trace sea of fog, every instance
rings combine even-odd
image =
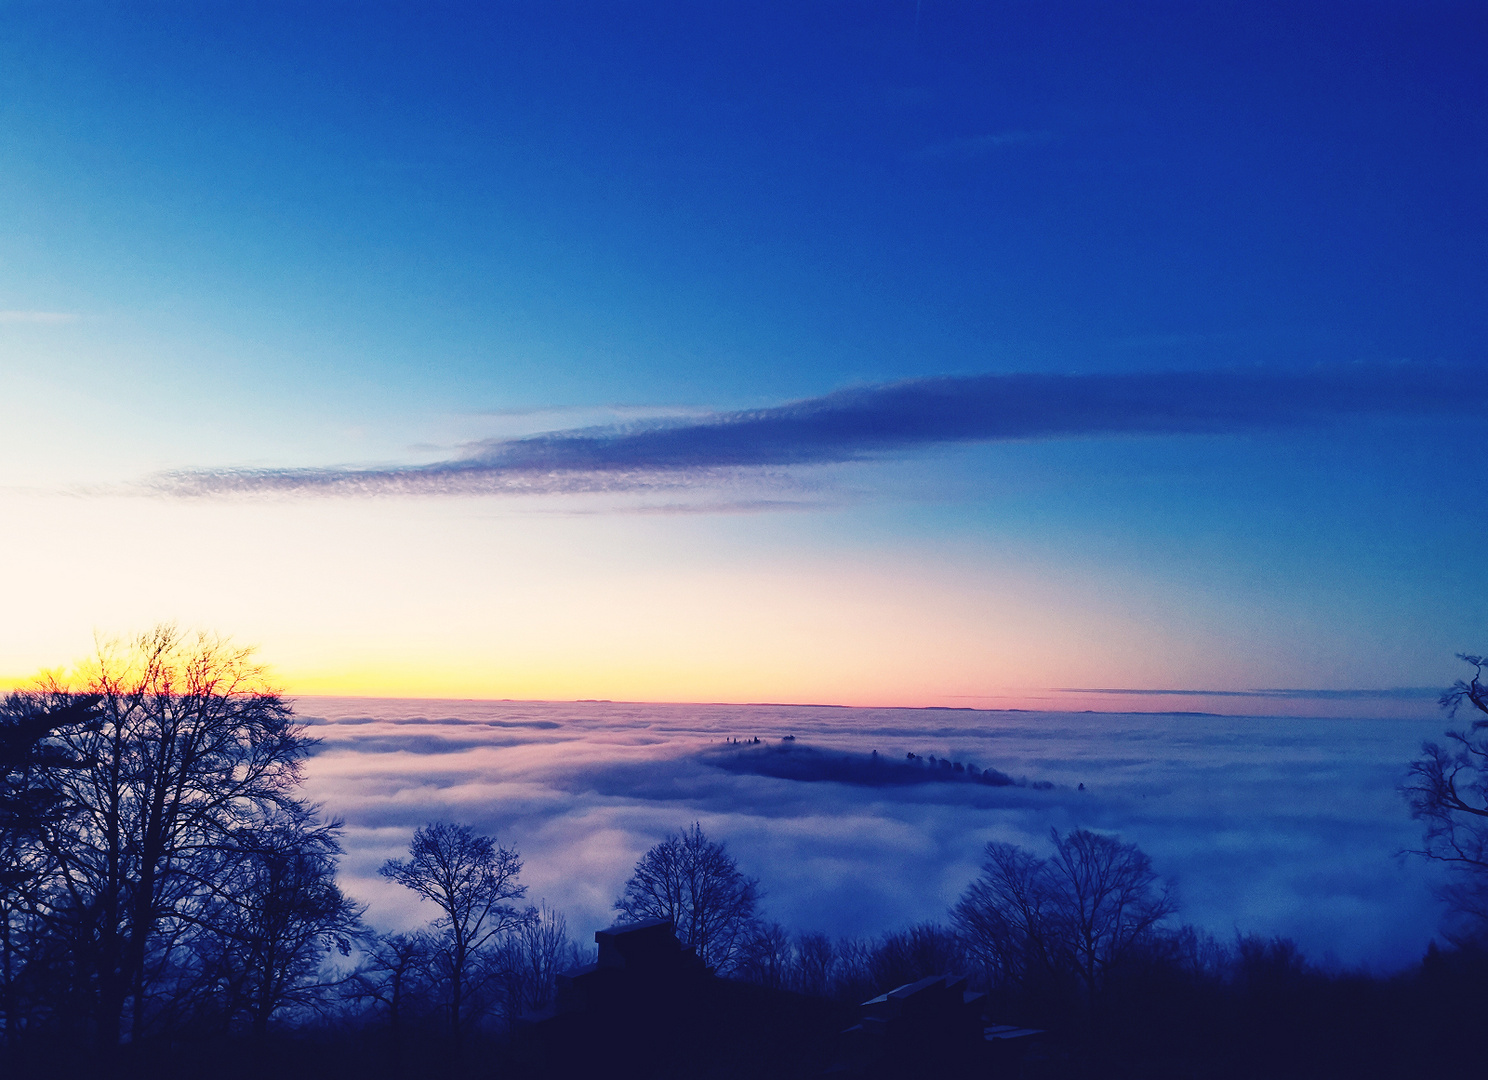
[[[1080,826],[1113,833],[1138,844],[1179,891],[1182,918],[1228,939],[1238,932],[1293,936],[1316,962],[1387,971],[1418,959],[1438,924],[1429,866],[1397,854],[1420,840],[1396,787],[1423,740],[1441,734],[1442,717],[1373,719],[755,706],[303,698],[296,708],[321,743],[307,767],[307,794],[345,822],[343,886],[368,906],[368,920],[382,930],[420,925],[433,913],[375,873],[382,860],[404,854],[414,827],[437,818],[466,823],[521,851],[529,900],[561,909],[580,941],[612,921],[612,904],[640,854],[667,834],[697,821],[762,883],[766,915],[794,929],[862,936],[942,917],[978,871],[982,848],[993,839],[1045,850],[1050,830]]]

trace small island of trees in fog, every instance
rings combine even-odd
[[[829,781],[867,787],[890,787],[934,783],[975,783],[994,787],[1023,786],[1046,790],[1055,786],[1046,780],[1015,779],[993,768],[981,768],[975,763],[908,752],[903,760],[890,760],[874,750],[867,753],[824,750],[798,742],[795,736],[787,735],[774,744],[755,738],[742,742],[731,740],[704,753],[703,759],[713,766],[734,773],[746,773],[798,781]]]
[[[1479,1076],[1484,1065],[1476,1034],[1488,1000],[1488,706],[1483,657],[1465,656],[1475,674],[1443,695],[1448,712],[1484,715],[1423,749],[1400,792],[1425,831],[1417,856],[1445,863],[1443,939],[1412,969],[1387,976],[1315,967],[1290,940],[1239,936],[1227,942],[1182,922],[1180,900],[1136,844],[1082,828],[1053,832],[1041,852],[995,842],[945,920],[848,940],[771,921],[765,904],[770,867],[740,867],[722,838],[687,822],[641,857],[614,903],[617,927],[601,936],[599,957],[559,911],[528,903],[518,847],[458,822],[430,821],[380,874],[418,896],[431,921],[416,933],[376,934],[337,883],[340,822],[298,794],[305,760],[316,744],[245,648],[163,627],[119,647],[103,647],[72,683],[54,675],[0,705],[0,1008],[4,1062],[11,1075],[291,1076],[559,1076],[596,1067],[613,1076],[899,1076],[919,1062],[940,1074],[1021,1077]],[[1001,786],[1018,782],[996,770],[958,762],[821,752],[792,740],[724,745],[711,762],[728,770],[878,786],[948,779]],[[897,1058],[883,1049],[883,1007],[949,987],[958,1019]],[[637,942],[655,952],[658,931],[674,950],[643,984]],[[1014,1050],[989,1055],[959,1047],[963,1034],[984,1049],[1001,1036]]]

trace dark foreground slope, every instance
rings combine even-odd
[[[1044,1030],[1011,1053],[958,1057],[956,1022],[942,1027],[931,1041],[865,1044],[860,1029],[873,1011],[853,1003],[720,978],[689,964],[680,949],[671,966],[599,965],[569,973],[564,999],[555,1010],[527,1017],[512,1030],[472,1032],[459,1050],[427,1030],[392,1031],[385,1025],[324,1021],[254,1039],[206,1035],[126,1048],[107,1058],[82,1049],[80,1041],[37,1037],[17,1041],[1,1060],[5,1077],[136,1077],[154,1080],[447,1080],[566,1080],[570,1077],[727,1080],[742,1078],[957,1076],[1033,1080],[1124,1078],[1242,1080],[1260,1076],[1303,1080],[1476,1080],[1484,1074],[1483,1018],[1488,1015],[1488,953],[1480,949],[1433,950],[1416,969],[1389,978],[1325,973],[1309,967],[1285,942],[1246,943],[1227,970],[1201,970],[1152,958],[1116,974],[1100,1003],[1070,1001],[1051,987],[995,988],[974,1006],[977,1023],[1036,1026]]]

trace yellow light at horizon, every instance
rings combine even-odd
[[[785,526],[751,522],[752,534],[716,521],[523,514],[482,502],[421,504],[415,514],[396,501],[246,502],[102,499],[113,530],[109,544],[97,545],[90,527],[100,510],[92,501],[51,501],[16,557],[35,570],[10,596],[24,617],[0,628],[0,659],[13,684],[30,682],[30,671],[76,661],[91,652],[91,629],[123,634],[163,621],[220,631],[258,646],[289,693],[369,696],[674,701],[787,701],[875,705],[967,705],[1023,693],[1008,688],[1092,683],[1173,685],[1220,653],[1211,632],[1157,612],[1146,583],[1092,578],[1093,571],[1056,567],[986,548],[852,549],[802,548]]]

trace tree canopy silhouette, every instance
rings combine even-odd
[[[1063,835],[1051,830],[1053,857],[1041,858],[1010,843],[988,843],[981,875],[971,884],[953,909],[953,922],[982,961],[997,976],[1018,982],[1030,976],[1074,977],[1088,996],[1099,991],[1104,973],[1125,959],[1161,921],[1177,909],[1170,893],[1152,869],[1150,859],[1134,845],[1080,828]]]
[[[204,920],[203,908],[244,835],[259,829],[274,812],[300,807],[293,794],[312,743],[248,650],[207,634],[187,635],[164,625],[120,645],[104,645],[81,671],[77,686],[54,677],[45,684],[42,697],[60,706],[82,699],[97,702],[87,719],[57,727],[50,740],[78,766],[47,771],[47,785],[67,812],[43,831],[42,845],[51,862],[49,916],[53,931],[69,938],[77,987],[89,997],[99,1039],[106,1043],[119,1039],[126,1011],[132,1039],[145,1034],[156,1006],[171,1002],[177,970],[159,950]]]
[[[437,905],[441,911],[435,925],[449,983],[448,1027],[456,1042],[467,1019],[466,1010],[474,968],[488,947],[531,916],[507,902],[524,896],[527,888],[517,881],[523,864],[517,851],[498,845],[494,838],[475,834],[471,828],[438,821],[416,830],[407,859],[386,861],[378,872]]]
[[[46,894],[54,864],[43,841],[45,830],[56,825],[68,811],[48,774],[55,770],[76,768],[82,765],[52,738],[58,729],[94,721],[96,698],[80,698],[69,701],[47,701],[35,694],[13,693],[0,702],[0,1012],[7,1042],[12,1041],[24,1022],[23,996],[27,983],[35,984],[44,965],[37,963],[45,935]]]
[[[1414,816],[1425,823],[1424,846],[1414,853],[1448,864],[1452,873],[1438,891],[1449,907],[1449,934],[1454,937],[1481,937],[1488,933],[1488,689],[1483,683],[1488,657],[1461,654],[1460,658],[1475,668],[1470,680],[1459,680],[1439,700],[1453,719],[1464,706],[1483,714],[1464,729],[1446,731],[1446,744],[1424,742],[1421,756],[1412,763],[1403,790]]]
[[[287,1006],[313,1006],[321,990],[340,981],[324,965],[333,952],[348,956],[355,940],[362,936],[361,907],[345,896],[335,882],[340,822],[323,822],[307,807],[290,807],[239,838],[238,847],[214,891],[202,947],[229,1012],[246,1015],[256,1036],[263,1037],[274,1014]]]
[[[671,835],[642,855],[613,908],[631,920],[658,918],[671,920],[683,944],[693,947],[705,964],[724,971],[737,960],[755,925],[759,891],[757,880],[743,874],[722,843],[711,842],[697,822],[690,829]]]

